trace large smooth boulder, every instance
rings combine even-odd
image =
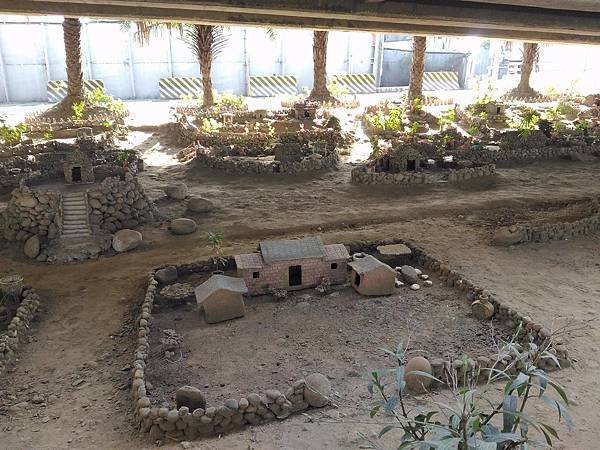
[[[167,266],[167,267],[157,270],[155,274],[155,278],[159,283],[164,284],[168,284],[174,282],[178,277],[177,267],[173,266]]]
[[[183,183],[175,183],[177,184],[172,184],[165,187],[164,190],[165,194],[170,198],[177,200],[182,200],[186,198],[188,194],[187,186]]]
[[[189,412],[192,412],[200,408],[204,409],[206,406],[206,402],[204,397],[201,391],[197,388],[190,386],[183,386],[176,391],[175,397],[177,409],[181,408],[183,405],[189,409]]]
[[[327,377],[319,373],[313,373],[305,378],[304,399],[310,406],[317,407],[322,407],[327,405],[332,391],[331,384]]]
[[[407,265],[403,265],[400,270],[403,277],[406,282],[410,284],[417,284],[419,281],[419,275],[415,268],[411,266]]]
[[[40,240],[38,235],[31,236],[25,243],[23,250],[25,255],[31,259],[35,259],[39,255],[40,251]]]
[[[432,375],[432,370],[430,362],[426,358],[419,356],[409,359],[405,367],[405,377],[406,385],[410,392],[417,394],[425,393],[433,380],[429,377],[415,373],[413,372],[423,372]]]
[[[184,235],[194,233],[197,229],[197,225],[195,221],[191,219],[185,218],[179,218],[171,221],[169,227],[171,232],[177,235]]]
[[[134,249],[139,246],[142,241],[142,234],[137,231],[129,229],[123,229],[118,231],[114,234],[112,242],[112,246],[115,251],[120,253],[128,251]]]
[[[187,206],[187,210],[198,213],[205,213],[214,210],[214,206],[212,202],[206,199],[199,197],[191,197],[188,201]]]

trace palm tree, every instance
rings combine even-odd
[[[323,102],[332,100],[333,98],[327,87],[326,78],[327,47],[328,39],[328,31],[319,31],[315,30],[313,33],[313,45],[314,83],[313,88],[309,96],[310,101],[311,100]]]
[[[538,97],[540,94],[531,87],[530,82],[530,78],[535,64],[539,57],[539,47],[537,43],[523,42],[523,56],[521,68],[521,74],[520,81],[517,87],[509,91],[508,95],[515,96]]]
[[[63,31],[66,61],[67,84],[68,82],[67,93],[64,99],[43,113],[41,117],[70,117],[73,113],[73,105],[85,100],[84,91],[81,50],[81,23],[79,18],[73,18],[65,17],[63,21]]]
[[[426,37],[422,36],[413,36],[413,46],[412,59],[408,97],[409,102],[411,102],[417,98],[422,98],[423,85],[424,67],[426,48]]]
[[[135,22],[137,30],[135,35],[139,43],[142,45],[148,44],[152,35],[163,29],[177,29],[180,33],[183,40],[193,52],[199,63],[203,89],[203,107],[211,107],[214,103],[212,79],[211,75],[212,69],[212,63],[215,57],[222,52],[228,41],[229,36],[224,27],[220,26],[193,24],[186,24],[162,22]],[[125,23],[126,27],[130,24]]]

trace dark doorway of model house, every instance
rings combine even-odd
[[[82,180],[82,172],[81,167],[77,166],[72,168],[72,177],[71,175],[72,182],[81,182]]]
[[[299,264],[294,266],[290,266],[289,269],[289,286],[298,286],[302,284],[302,268]]]
[[[416,160],[407,160],[407,171],[415,171],[416,169]]]

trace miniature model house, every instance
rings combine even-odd
[[[294,115],[296,119],[301,120],[313,120],[316,118],[318,105],[312,102],[302,102],[294,104]]]
[[[244,316],[245,312],[245,306],[243,296],[248,290],[243,279],[231,277],[223,275],[212,275],[210,279],[205,282],[201,285],[195,288],[195,293],[197,304],[204,310],[205,318],[208,323],[216,323]]]
[[[421,167],[421,163],[423,159],[423,155],[415,149],[409,146],[404,146],[393,149],[388,153],[377,159],[376,164],[376,171],[380,172],[397,173],[407,171],[416,171]]]
[[[298,290],[318,286],[325,277],[333,284],[340,284],[345,282],[347,278],[347,260],[349,256],[348,252],[343,244],[324,245],[319,237],[310,237],[298,240],[272,240],[260,242],[260,253],[244,254],[235,256],[238,275],[245,280],[249,293],[255,295],[267,293],[272,289]]]
[[[66,183],[72,184],[81,183],[89,183],[94,182],[94,177],[93,166],[91,158],[85,153],[77,150],[67,154],[63,166],[64,174]]]
[[[357,257],[348,265],[352,268],[351,277],[351,284],[358,293],[369,296],[376,296],[389,295],[393,293],[395,287],[396,271],[388,265],[383,263],[371,255],[365,255],[361,257]]]

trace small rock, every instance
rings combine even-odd
[[[305,378],[304,398],[309,405],[315,407],[323,407],[329,403],[329,397],[331,394],[331,383],[325,376],[319,373],[313,373]]]
[[[24,246],[23,251],[26,256],[32,259],[34,259],[39,255],[40,251],[40,241],[39,236],[35,235],[26,240]]]
[[[400,287],[404,286],[404,283],[401,281],[396,279],[395,281],[395,285],[396,287]]]
[[[116,232],[113,237],[112,244],[113,249],[117,252],[125,252],[134,249],[139,246],[142,241],[142,234],[137,231],[129,229],[123,229]]]
[[[413,283],[410,287],[411,290],[415,291],[420,289],[420,285],[416,283],[414,285]]]
[[[427,280],[429,279],[429,275],[423,274],[421,274],[420,277],[422,280]]]
[[[434,283],[430,280],[425,280],[423,284],[427,287],[431,287],[433,284]]]
[[[169,227],[171,232],[177,235],[185,235],[193,233],[197,230],[197,225],[195,221],[191,219],[185,218],[179,218],[171,221]]]
[[[527,241],[527,232],[522,229],[515,229],[515,231],[511,231],[508,227],[503,227],[496,231],[492,239],[494,244],[500,246],[508,246],[517,244],[523,242]]]
[[[31,402],[34,404],[40,404],[44,402],[44,398],[43,396],[39,394],[35,394],[32,398]]]
[[[212,202],[206,199],[198,197],[191,197],[188,201],[187,206],[187,210],[198,213],[203,213],[210,212],[214,210],[214,206]]]
[[[418,282],[418,275],[416,271],[412,266],[405,265],[401,267],[401,273],[404,278],[404,280],[408,283],[414,284],[414,283]]]
[[[200,390],[194,387],[190,386],[183,386],[176,391],[175,397],[177,408],[178,409],[183,406],[188,407],[190,412],[192,412],[199,408],[206,408],[206,403],[205,398]]]
[[[410,374],[416,371],[432,374],[431,364],[426,358],[419,356],[410,359],[405,366],[405,380],[407,384],[407,388],[412,392],[417,394],[425,392],[427,387],[429,387],[432,381],[431,378],[417,374]]]
[[[168,284],[178,279],[178,274],[176,266],[169,266],[164,268],[157,270],[155,274],[155,278],[159,283],[164,284]]]
[[[182,200],[186,198],[188,194],[187,186],[183,183],[176,183],[178,184],[173,184],[165,187],[164,190],[165,194],[170,198],[177,200]]]

